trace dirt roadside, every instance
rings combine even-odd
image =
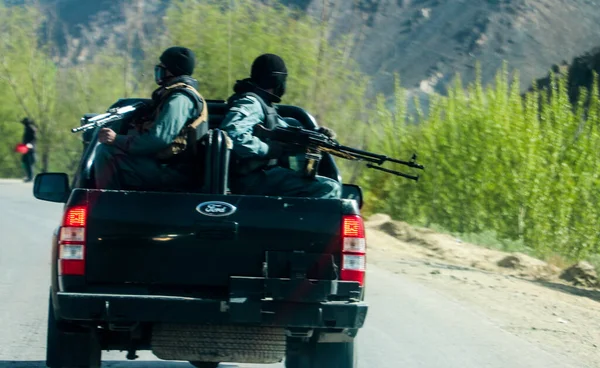
[[[428,230],[416,229],[400,222],[392,221],[386,215],[375,215],[366,222],[369,249],[368,258],[370,263],[413,278],[479,312],[503,329],[539,345],[542,349],[563,355],[575,361],[581,362],[583,367],[600,367],[600,290],[576,286],[558,278],[562,270],[538,260],[518,254],[508,259],[511,267],[498,267],[498,261],[505,260],[512,254],[484,248],[462,242],[448,235],[438,234]]]

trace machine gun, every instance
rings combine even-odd
[[[141,102],[138,102],[131,105],[127,105],[122,107],[108,109],[106,113],[100,114],[90,118],[81,118],[82,125],[76,128],[71,129],[71,132],[74,133],[91,130],[100,127],[104,127],[114,122],[131,116],[139,109],[147,105]]]
[[[315,176],[321,156],[321,152],[326,152],[334,156],[350,160],[368,161],[367,167],[410,179],[418,181],[418,176],[407,174],[379,166],[386,162],[391,162],[422,170],[424,170],[424,166],[416,163],[417,154],[413,154],[410,161],[404,161],[392,158],[386,156],[341,145],[336,141],[317,131],[305,129],[300,127],[277,127],[272,130],[269,130],[258,124],[255,132],[256,136],[274,141],[278,141],[296,148],[300,151],[304,151],[306,155],[305,175],[310,176]]]

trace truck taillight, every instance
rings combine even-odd
[[[58,243],[58,271],[59,275],[77,275],[81,276],[85,274],[85,241],[86,231],[87,209],[85,206],[75,206],[68,209],[64,216],[62,226],[60,229]]]
[[[357,281],[363,286],[366,268],[366,239],[364,225],[362,218],[356,215],[347,215],[343,217],[342,232],[342,257],[341,280],[346,281]]]

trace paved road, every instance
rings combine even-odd
[[[360,368],[552,368],[584,367],[580,364],[569,363],[498,328],[488,319],[456,301],[450,300],[410,279],[371,265],[369,269],[369,287],[367,298],[371,305],[365,329],[359,336]],[[48,281],[49,273],[50,237],[60,218],[61,205],[35,200],[31,193],[32,185],[0,180],[0,368],[44,367]],[[125,353],[112,352],[103,355],[106,367],[121,368],[190,368],[188,363],[158,361],[152,354],[141,352],[139,361],[131,362],[125,360]],[[281,368],[281,365],[266,365],[261,367]],[[232,364],[222,364],[222,367],[238,367]]]

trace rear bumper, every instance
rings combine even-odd
[[[181,297],[108,294],[94,294],[57,292],[55,305],[58,318],[65,320],[87,322],[130,323],[136,322],[201,324],[205,323],[242,324],[305,328],[361,328],[365,322],[368,306],[363,302],[329,302],[307,303],[265,300],[258,301],[247,298],[232,298],[228,301]]]
[[[103,322],[115,324],[144,323],[221,324],[241,324],[298,328],[320,328],[357,329],[363,327],[368,308],[367,304],[361,301],[361,289],[358,283],[334,280],[320,280],[242,277],[230,277],[228,299],[221,299],[129,293],[61,292],[57,292],[54,304],[56,315],[63,320],[89,322]]]

